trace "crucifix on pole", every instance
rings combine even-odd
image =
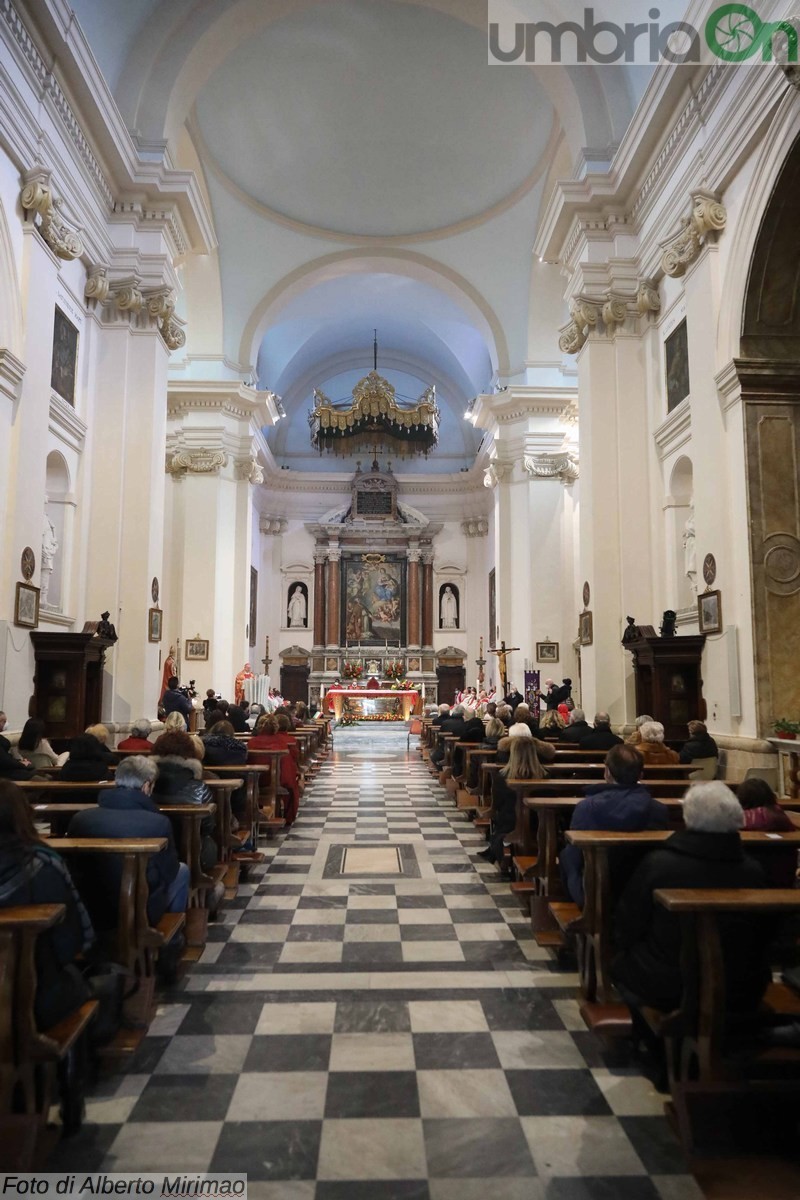
[[[502,683],[503,695],[508,695],[507,655],[512,652],[520,650],[520,647],[506,647],[505,641],[502,639],[500,649],[490,649],[489,652],[497,655],[499,672]]]
[[[265,653],[265,657],[261,660],[265,668],[264,674],[269,676],[269,668],[272,660],[269,656],[269,636],[266,637]]]
[[[487,660],[483,656],[483,638],[481,635],[480,639],[479,658],[475,661],[478,668],[478,674],[477,678],[478,688],[481,689],[484,682],[484,669]]]

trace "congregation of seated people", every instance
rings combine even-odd
[[[216,821],[220,803],[229,801],[235,814],[237,797],[208,787],[214,768],[228,768],[230,778],[248,762],[248,751],[281,750],[279,786],[287,792],[284,809],[287,825],[295,820],[304,786],[298,742],[292,731],[307,719],[305,705],[284,705],[272,716],[260,706],[230,705],[215,696],[203,737],[190,733],[182,694],[169,687],[162,731],[146,718],[136,719],[115,749],[107,726],[95,723],[57,750],[50,743],[45,722],[32,717],[19,732],[5,735],[6,717],[0,713],[0,908],[28,914],[31,905],[63,905],[64,916],[37,936],[35,947],[36,988],[30,997],[33,1020],[41,1032],[52,1031],[98,1001],[110,1004],[115,1018],[88,1022],[70,1056],[70,1069],[58,1067],[64,1129],[68,1126],[67,1096],[85,1079],[95,1048],[106,1045],[114,1032],[147,1028],[147,1013],[144,1025],[120,1026],[123,997],[136,996],[139,986],[129,968],[120,966],[124,945],[158,946],[154,969],[166,982],[173,979],[187,944],[182,929],[189,911],[193,869],[201,871],[203,907],[212,920],[226,893]],[[182,832],[189,828],[176,808],[202,805],[195,868],[181,860]],[[135,846],[146,892],[146,913],[137,907],[136,888],[129,893],[124,874]],[[67,840],[51,841],[35,823],[42,800],[52,829],[56,820]],[[250,739],[235,737],[241,723],[230,714],[242,713],[247,733],[258,723]],[[162,847],[143,849],[153,839]],[[63,821],[54,807],[64,804]],[[165,924],[169,914],[183,920]],[[117,967],[111,957],[119,950]]]
[[[562,714],[556,706],[534,716],[523,702],[511,713],[506,704],[494,704],[483,711],[484,735],[479,748],[490,751],[492,804],[488,812],[487,846],[477,857],[497,865],[504,877],[513,878],[514,846],[520,836],[518,791],[507,782],[544,780],[559,747],[549,740],[554,734],[566,748],[598,752],[593,762],[603,762],[603,781],[578,784],[578,795],[567,821],[569,830],[632,834],[654,831],[666,835],[656,846],[644,847],[623,837],[607,849],[611,912],[612,980],[632,1014],[634,1041],[644,1056],[643,1065],[662,1088],[667,1086],[664,1044],[641,1014],[645,1010],[672,1012],[682,1003],[683,926],[679,917],[654,899],[659,889],[732,889],[796,888],[798,876],[797,847],[745,847],[739,831],[762,831],[776,836],[798,830],[800,815],[784,810],[767,780],[755,776],[736,785],[736,793],[715,777],[719,768],[719,748],[702,720],[691,720],[687,727],[688,737],[679,749],[666,744],[664,725],[647,713],[639,716],[626,742],[612,730],[608,713],[598,712],[591,724],[578,706]],[[726,983],[726,1006],[732,1017],[756,1016],[770,978],[770,949],[782,923],[746,911],[718,917]],[[585,904],[582,849],[566,842],[563,824],[558,839],[558,869],[564,894],[581,910]],[[647,783],[661,768],[681,765],[697,768],[689,779],[677,814],[654,796]],[[431,726],[463,735],[464,717],[440,705]],[[774,1041],[800,1036],[800,1023],[783,1016],[769,1035]],[[534,834],[536,830],[536,811],[526,810]],[[791,953],[796,956],[797,932],[792,926]]]

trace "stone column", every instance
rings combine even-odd
[[[182,679],[196,678],[199,691],[213,685],[224,692],[232,691],[235,677],[245,662],[257,657],[248,640],[250,567],[253,563],[254,524],[257,519],[253,491],[264,479],[256,457],[259,430],[272,419],[267,395],[234,381],[174,381],[169,389],[167,456],[169,536],[164,575],[164,636],[166,644],[198,637],[210,640],[208,662],[181,662]]]
[[[415,544],[411,544],[407,552],[408,566],[407,591],[408,605],[408,619],[407,642],[409,649],[419,649],[421,644],[420,617],[420,550]]]
[[[638,336],[618,331],[614,340],[590,337],[578,354],[581,448],[580,560],[574,621],[577,626],[583,581],[590,583],[589,609],[593,615],[593,644],[580,647],[583,706],[591,715],[598,707],[609,712],[614,723],[634,718],[628,708],[632,700],[630,656],[621,649],[620,642],[625,614],[647,614],[646,624],[659,615],[652,591],[652,545],[645,517],[631,527],[630,518],[642,509],[649,496],[647,414],[639,398],[646,393],[646,365]]]
[[[327,633],[326,637],[328,648],[337,648],[340,640],[340,596],[339,567],[341,552],[336,543],[329,545],[327,561],[326,616]]]
[[[422,582],[422,646],[429,648],[433,643],[433,559],[432,552],[423,553]]]
[[[326,557],[324,549],[317,549],[314,553],[315,568],[314,573],[314,610],[313,641],[314,647],[321,647],[325,645],[325,565]]]

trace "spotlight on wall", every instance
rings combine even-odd
[[[477,397],[473,397],[468,403],[467,407],[463,415],[465,420],[471,420],[473,414],[477,399]]]

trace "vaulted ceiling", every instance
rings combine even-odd
[[[530,336],[531,252],[544,193],[557,162],[576,170],[611,154],[630,118],[646,75],[625,69],[493,68],[486,63],[486,0],[72,0],[76,15],[141,151],[201,169],[219,244],[209,295],[186,296],[187,307],[216,303],[220,318],[203,320],[205,346],[188,345],[193,354],[215,351],[282,395],[288,418],[269,436],[278,460],[291,467],[313,466],[306,421],[314,386],[340,400],[371,365],[372,328],[379,327],[382,369],[402,395],[415,396],[435,381],[443,413],[441,448],[430,457],[428,470],[455,471],[470,463],[478,447],[473,429],[460,418],[470,397],[497,382],[524,378]],[[558,16],[558,5],[543,1],[543,10]],[[187,269],[187,293],[196,285]]]

